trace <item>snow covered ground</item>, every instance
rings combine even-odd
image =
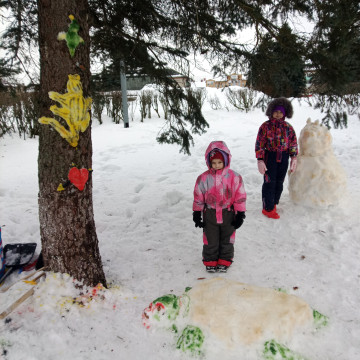
[[[80,296],[69,277],[51,273],[39,286],[34,295],[0,324],[0,359],[13,360],[53,359],[85,359],[89,360],[114,359],[187,359],[186,355],[175,349],[175,336],[170,332],[143,328],[141,318],[142,311],[154,299],[165,294],[181,295],[187,286],[194,286],[204,277],[208,279],[219,275],[207,274],[201,261],[202,235],[192,222],[192,194],[196,177],[206,169],[204,158],[205,149],[211,140],[224,140],[232,153],[232,168],[243,176],[248,197],[246,220],[237,233],[234,262],[228,273],[220,276],[250,284],[276,289],[281,288],[304,299],[313,308],[328,316],[331,321],[327,327],[314,333],[298,335],[287,345],[312,360],[356,360],[360,358],[360,229],[359,214],[360,192],[360,122],[356,116],[350,117],[348,129],[332,130],[335,154],[347,173],[349,194],[344,194],[344,206],[317,210],[294,205],[290,201],[286,183],[279,209],[281,220],[271,220],[261,215],[261,194],[262,176],[258,173],[254,153],[254,146],[257,130],[266,117],[259,109],[248,113],[232,109],[212,110],[207,102],[202,110],[211,127],[204,136],[196,136],[191,156],[180,154],[177,145],[158,145],[155,139],[164,122],[155,115],[141,124],[138,111],[128,130],[107,120],[103,125],[93,124],[93,178],[94,208],[99,244],[109,289],[97,291],[92,301],[85,299],[85,308],[73,303],[72,298]],[[3,243],[36,242],[40,248],[37,202],[37,139],[21,140],[15,136],[0,139],[0,221]],[[204,359],[260,359],[261,346],[237,347],[231,350],[219,342],[207,342]],[[305,103],[293,100],[294,116],[291,121],[298,136],[308,117],[314,120],[322,118],[322,114]],[[220,99],[224,103],[222,91],[215,91]]]

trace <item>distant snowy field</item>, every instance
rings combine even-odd
[[[331,130],[334,152],[348,176],[348,190],[342,206],[316,210],[293,205],[288,197],[287,180],[279,207],[280,220],[267,219],[261,213],[261,196],[262,176],[258,173],[254,153],[254,146],[258,128],[267,119],[260,109],[247,113],[224,107],[225,98],[221,90],[209,89],[208,98],[217,95],[224,109],[213,111],[207,101],[202,109],[210,127],[205,135],[196,136],[191,156],[180,154],[177,145],[158,145],[155,138],[165,122],[154,113],[141,124],[138,108],[128,130],[106,118],[103,125],[93,124],[93,186],[95,218],[100,250],[109,289],[102,291],[106,300],[96,298],[86,307],[79,307],[70,300],[79,295],[68,276],[50,274],[39,286],[34,295],[9,316],[12,321],[0,321],[0,359],[13,360],[51,359],[56,360],[142,359],[155,360],[188,358],[175,349],[175,336],[170,332],[143,328],[141,320],[142,311],[155,298],[170,293],[181,295],[186,287],[196,285],[201,277],[210,278],[218,275],[207,274],[201,261],[202,235],[192,222],[192,193],[197,176],[206,170],[204,152],[210,141],[225,140],[232,154],[231,167],[243,176],[248,198],[246,219],[236,236],[234,262],[228,273],[220,275],[237,281],[275,289],[281,288],[304,299],[311,307],[330,317],[330,325],[315,333],[296,336],[288,346],[311,360],[360,360],[360,226],[359,215],[360,193],[360,122],[357,116],[350,117],[348,129]],[[15,136],[0,139],[0,221],[3,243],[36,242],[40,248],[37,196],[37,162],[38,140],[29,139],[25,141]],[[260,359],[261,344],[229,350],[220,342],[206,342],[205,359]],[[298,137],[308,117],[316,121],[324,116],[303,101],[293,100],[294,116],[291,120]],[[11,282],[20,275],[12,275]]]

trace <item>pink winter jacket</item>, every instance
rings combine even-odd
[[[230,169],[231,154],[225,142],[221,141],[212,141],[209,145],[205,153],[205,158],[208,169],[197,178],[194,190],[194,194],[193,211],[204,211],[205,205],[210,208],[216,209],[216,213],[217,223],[223,223],[222,210],[226,208],[230,209],[233,205],[235,212],[241,211],[246,212],[246,194],[242,178],[238,173]],[[224,168],[221,170],[215,170],[211,168],[210,157],[210,153],[213,149],[217,149],[223,154],[224,160]]]

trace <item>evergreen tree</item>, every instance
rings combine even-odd
[[[116,69],[121,58],[129,66],[140,71],[164,85],[170,113],[164,132],[157,138],[161,142],[178,143],[183,151],[188,153],[193,140],[192,134],[202,134],[208,126],[201,112],[200,106],[192,106],[193,112],[190,117],[186,110],[188,101],[193,102],[191,95],[186,95],[178,86],[175,81],[167,76],[166,69],[177,66],[176,70],[185,75],[189,75],[188,57],[191,52],[199,54],[214,64],[213,68],[215,75],[239,70],[245,64],[252,50],[241,39],[241,31],[252,26],[259,39],[266,33],[275,38],[279,30],[275,20],[279,15],[283,17],[296,13],[309,13],[311,2],[307,0],[275,1],[263,0],[259,1],[251,0],[245,2],[237,0],[197,0],[190,2],[178,0],[89,0],[89,8],[88,17],[92,31],[93,54],[100,57],[106,69]],[[25,31],[22,19],[28,18],[28,11],[34,11],[36,0],[19,0],[6,2],[12,11],[16,33]],[[13,53],[22,46],[22,37],[17,42],[13,36]]]
[[[343,95],[351,93],[359,93],[360,89],[360,12],[360,5],[359,1],[346,0],[338,2],[315,2],[316,8],[316,13],[318,18],[313,35],[309,44],[309,55],[314,72],[312,79],[316,91],[321,94],[334,95]]]
[[[86,123],[88,112],[86,106],[86,100],[89,96],[90,64],[89,55],[90,47],[87,0],[38,0],[39,19],[40,77],[40,110],[43,125],[40,126],[38,166],[39,186],[39,213],[42,250],[45,265],[52,271],[67,273],[89,285],[106,284],[100,256],[94,220],[92,194],[92,183],[91,172],[82,192],[67,180],[71,169],[78,168],[85,173],[92,168],[91,124]],[[61,136],[57,128],[48,125],[43,117],[56,120],[54,125],[58,124],[65,127]],[[64,40],[59,40],[59,34],[67,31],[68,37]],[[76,30],[77,24],[79,28],[78,32],[70,32],[72,24]],[[78,134],[70,130],[78,128]]]
[[[0,91],[5,91],[8,85],[9,86],[10,85],[8,81],[12,76],[19,73],[20,71],[21,70],[17,67],[11,67],[5,59],[0,59]]]
[[[38,62],[34,59],[38,52],[38,38],[37,23],[38,19],[37,14],[37,4],[36,0],[31,0],[25,1],[19,0],[15,1],[11,0],[0,1],[0,9],[5,15],[2,16],[6,28],[1,37],[0,47],[5,53],[3,60],[3,64],[9,72],[3,77],[8,77],[21,72],[26,73],[33,84],[39,80],[29,71],[29,67],[38,69]],[[35,56],[34,50],[37,52]]]
[[[250,56],[248,78],[248,82],[255,90],[259,90],[272,97],[295,97],[300,96],[304,93],[306,85],[304,68],[305,64],[303,59],[304,49],[302,44],[292,32],[288,25],[284,23],[275,41],[268,35],[265,36],[255,53]]]

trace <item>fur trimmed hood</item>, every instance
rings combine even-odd
[[[285,109],[286,115],[285,113],[285,117],[290,118],[293,116],[293,108],[291,103],[288,99],[284,97],[280,97],[280,98],[273,99],[268,105],[265,115],[271,118],[272,114],[273,114],[274,110],[277,106],[281,106]]]

